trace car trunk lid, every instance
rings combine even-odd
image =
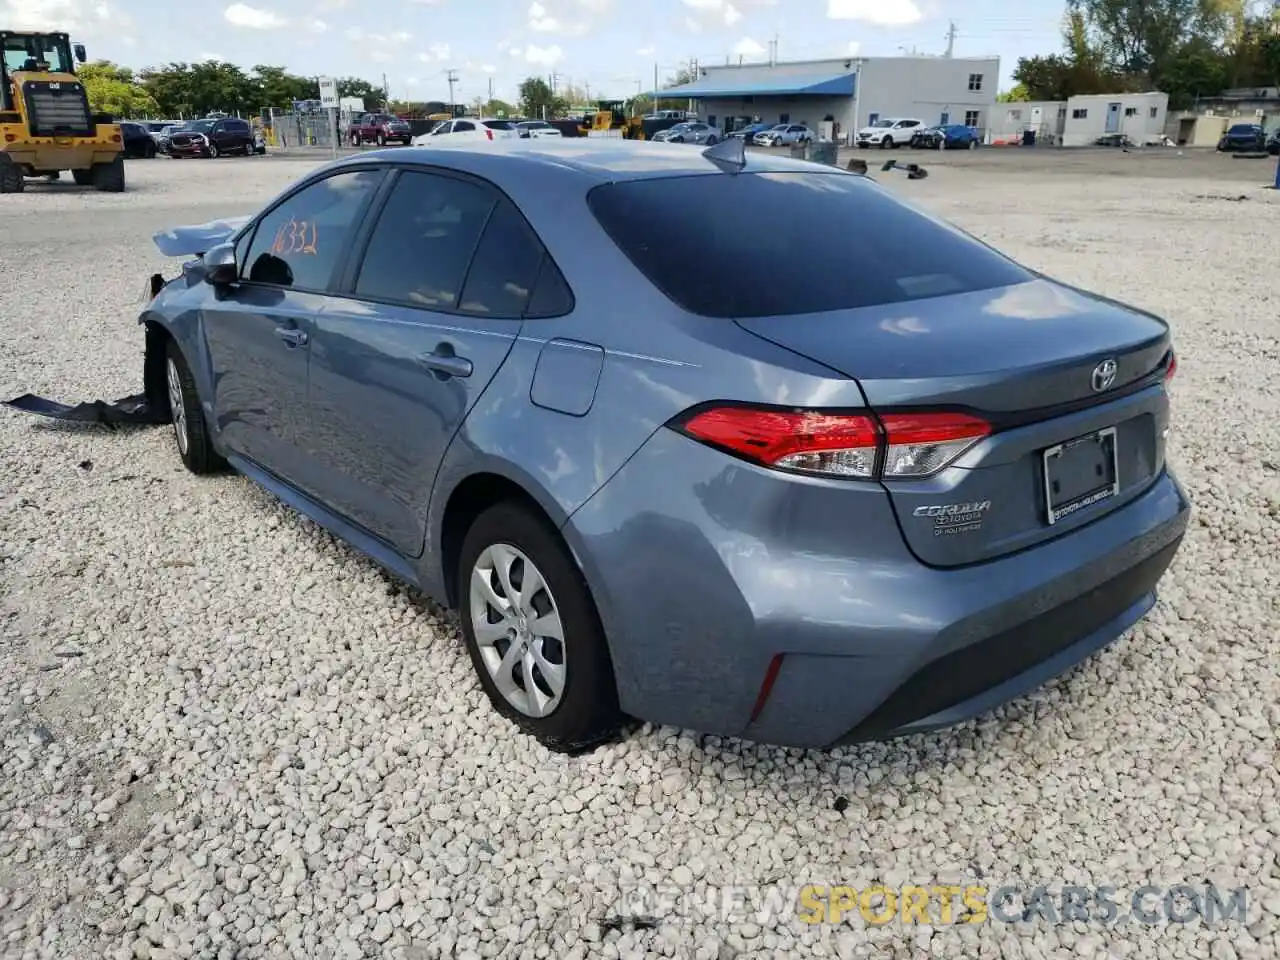
[[[870,406],[881,418],[916,410],[961,410],[990,422],[992,434],[975,442],[953,465],[928,478],[884,480],[906,540],[919,559],[933,566],[954,566],[991,559],[1049,539],[1115,509],[1147,487],[1163,466],[1167,398],[1159,386],[1170,349],[1168,326],[1159,318],[1048,280],[1038,279],[987,290],[827,313],[736,320],[746,330],[858,380]]]

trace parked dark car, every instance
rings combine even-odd
[[[251,156],[255,151],[255,138],[248,122],[242,119],[225,117],[215,119],[209,118],[191,122],[183,129],[170,133],[168,154],[175,158],[196,157],[215,158],[228,155]]]
[[[1267,137],[1264,127],[1258,124],[1233,124],[1225,133],[1217,145],[1217,149],[1222,152],[1264,152],[1267,148]]]
[[[909,143],[911,147],[921,149],[977,149],[981,139],[977,130],[964,124],[947,124],[927,128],[914,133]]]
[[[772,123],[755,123],[736,129],[726,134],[726,138],[741,139],[750,144],[754,142],[754,137],[758,134],[771,129],[778,124]]]
[[[906,203],[867,176],[752,150],[743,169],[692,147],[611,138],[509,138],[358,154],[313,170],[249,218],[157,232],[156,246],[185,263],[144,308],[146,395],[171,416],[177,455],[194,474],[236,469],[411,584],[459,611],[464,644],[493,707],[556,748],[580,749],[616,735],[625,715],[723,736],[813,748],[928,730],[983,713],[1069,669],[1124,634],[1148,612],[1187,527],[1191,506],[1166,460],[1173,350],[1169,325],[1153,314],[1053,281]],[[402,648],[423,678],[440,643]],[[1146,670],[1113,657],[1107,670]],[[1038,716],[1045,730],[1069,720]]]
[[[157,152],[157,145],[149,130],[141,124],[128,121],[119,121],[123,147],[123,153],[126,158],[153,158]]]

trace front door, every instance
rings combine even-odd
[[[302,188],[261,218],[255,230],[244,237],[237,253],[242,281],[219,294],[214,305],[203,311],[203,327],[210,363],[213,388],[209,414],[227,450],[306,490],[314,484],[314,470],[306,450],[309,421],[307,402],[309,360],[316,319],[325,307],[336,267],[340,265],[347,244],[382,175],[380,170],[343,172]]]
[[[1119,132],[1121,103],[1108,103],[1105,132],[1108,133],[1114,133]]]
[[[331,509],[389,544],[403,556],[418,557],[424,548],[427,507],[438,467],[456,432],[505,359],[519,333],[525,308],[542,266],[543,249],[513,205],[485,182],[438,173],[406,170],[399,174],[372,228],[364,255],[343,286],[349,296],[334,299],[319,318],[312,346],[309,404],[323,472],[320,499]]]

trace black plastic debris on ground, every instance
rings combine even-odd
[[[71,406],[30,394],[25,394],[4,403],[10,408],[66,422],[92,423],[116,425],[161,425],[168,422],[168,415],[152,405],[145,394],[137,394],[111,402],[99,400]]]

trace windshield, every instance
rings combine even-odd
[[[884,128],[893,127],[894,121],[892,120],[879,120],[869,125],[873,128]]]
[[[204,120],[191,123],[185,129],[186,131],[200,133],[207,133],[211,131],[216,122],[212,120]]]
[[[5,38],[3,42],[3,63],[7,73],[18,70],[70,73],[74,71],[69,45],[64,39],[49,36],[29,35],[13,35]]]

